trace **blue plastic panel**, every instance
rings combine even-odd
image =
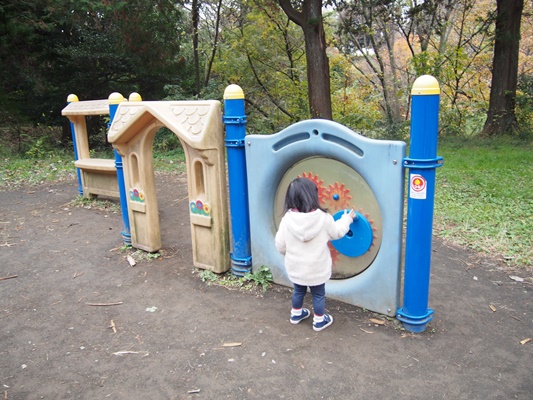
[[[394,316],[399,304],[401,263],[404,177],[402,160],[405,156],[405,143],[400,141],[383,141],[366,138],[335,122],[324,120],[306,120],[293,125],[278,133],[271,135],[248,135],[245,139],[250,215],[250,227],[253,269],[257,269],[264,265],[271,269],[275,283],[292,286],[285,272],[283,256],[276,251],[274,240],[280,215],[276,215],[275,205],[278,188],[288,170],[301,161],[313,157],[335,160],[346,165],[363,178],[375,198],[380,211],[382,223],[381,245],[370,266],[353,278],[329,280],[326,286],[328,297],[384,314]],[[324,171],[324,174],[335,174],[335,171]]]

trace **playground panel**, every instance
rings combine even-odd
[[[404,177],[402,161],[405,156],[405,143],[398,141],[385,141],[368,139],[335,122],[323,120],[309,120],[295,124],[276,134],[270,135],[249,135],[245,137],[250,211],[250,229],[253,271],[266,264],[271,270],[276,283],[291,286],[283,265],[283,257],[275,249],[274,238],[283,210],[283,201],[288,183],[297,176],[304,176],[316,182],[323,203],[333,215],[347,208],[354,208],[360,217],[351,226],[352,233],[370,245],[362,250],[352,251],[355,242],[346,237],[331,249],[334,262],[333,279],[327,282],[327,292],[330,297],[384,314],[393,316],[398,308],[400,293]]]
[[[153,166],[153,140],[158,130],[165,126],[176,134],[184,149],[186,157],[190,218],[193,253],[193,262],[196,267],[212,270],[219,273],[229,270],[229,242],[227,196],[224,155],[224,139],[220,106],[219,101],[193,101],[189,102],[171,101],[152,102],[138,101],[120,103],[115,113],[108,135],[109,140],[122,157],[129,219],[131,230],[132,246],[150,252],[158,251],[162,247]]]

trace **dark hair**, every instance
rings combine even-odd
[[[288,187],[285,199],[284,210],[286,212],[292,209],[296,209],[300,212],[307,213],[317,209],[327,210],[320,206],[318,194],[318,188],[314,182],[307,178],[298,177],[291,182]]]

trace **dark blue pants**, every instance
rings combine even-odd
[[[309,286],[312,295],[313,309],[315,315],[319,316],[324,315],[325,311],[325,283],[317,286]],[[294,309],[298,309],[302,308],[305,295],[307,291],[307,286],[297,285],[299,284],[294,284],[294,290],[292,298],[292,306]]]

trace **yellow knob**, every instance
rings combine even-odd
[[[140,94],[136,92],[132,92],[129,97],[129,101],[132,102],[137,102],[142,101],[142,98]]]
[[[235,84],[232,84],[226,87],[224,94],[224,98],[225,100],[234,99],[243,99],[245,98],[244,93],[241,87]]]
[[[430,75],[422,75],[416,79],[413,85],[411,93],[413,95],[427,95],[440,94],[440,88],[437,79]]]
[[[114,92],[108,96],[110,97],[108,98],[109,104],[118,104],[121,102],[125,101],[124,97],[119,93],[118,92]]]

